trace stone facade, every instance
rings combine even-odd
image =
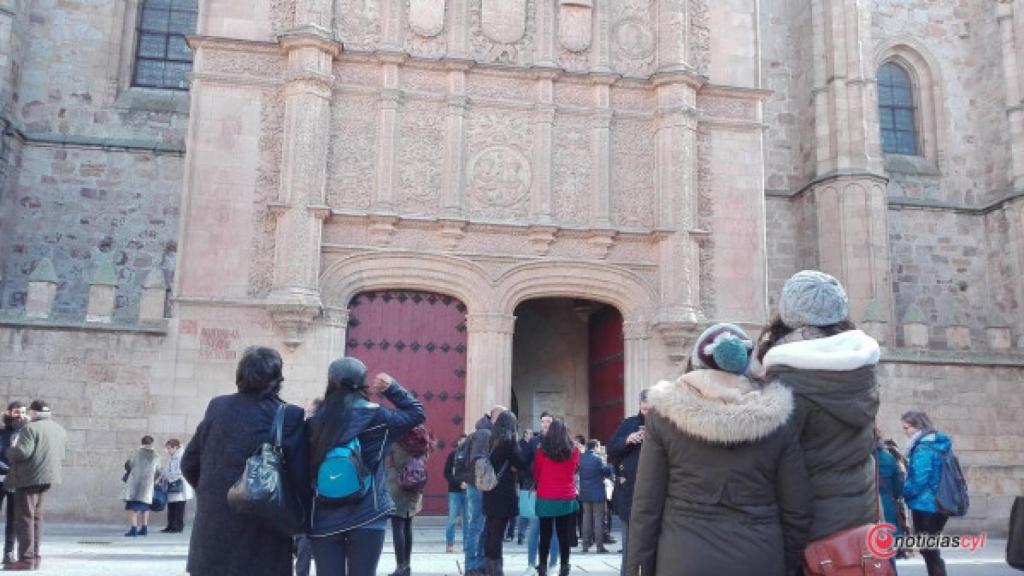
[[[793,0],[307,0],[201,2],[189,93],[136,88],[130,82],[140,1],[57,3],[0,1],[0,91],[5,129],[0,166],[0,387],[10,397],[45,396],[73,433],[69,465],[82,480],[53,499],[56,514],[75,519],[115,517],[120,464],[142,433],[188,438],[210,396],[231,391],[234,363],[247,344],[272,344],[286,355],[286,398],[303,403],[321,390],[325,366],[345,349],[349,301],[363,290],[408,289],[451,294],[467,307],[466,426],[492,404],[562,384],[562,404],[577,427],[586,426],[587,389],[580,369],[587,332],[566,303],[576,298],[615,306],[624,318],[625,412],[635,411],[638,390],[679,371],[690,339],[710,319],[729,319],[756,329],[768,319],[785,278],[804,267],[837,274],[850,290],[854,319],[884,342],[882,430],[896,437],[899,411],[922,408],[953,434],[972,485],[971,525],[1001,531],[1010,495],[1024,491],[1024,433],[1012,404],[1024,382],[1024,76],[1024,2]],[[918,156],[882,154],[874,73],[886,61],[905,67],[913,80]],[[541,374],[533,360],[546,341],[565,346],[567,361]],[[53,48],[75,37],[79,50]],[[519,322],[515,310],[526,301],[532,305]],[[518,397],[527,420],[533,405]]]

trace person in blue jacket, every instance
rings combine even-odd
[[[903,489],[903,496],[912,515],[914,532],[924,534],[940,534],[949,518],[940,512],[936,505],[936,495],[941,479],[943,458],[952,448],[951,439],[946,435],[936,431],[927,413],[912,411],[904,414],[901,418],[903,431],[909,439],[907,448],[908,460],[907,480]],[[938,549],[922,549],[921,554],[925,561],[929,576],[946,576],[945,564]]]
[[[903,536],[905,532],[899,513],[902,500],[905,475],[899,464],[897,459],[888,449],[882,439],[880,432],[876,427],[875,432],[876,444],[874,454],[876,461],[878,473],[879,491],[883,520],[895,527],[894,536]],[[895,570],[895,557],[892,561]]]
[[[585,443],[586,449],[580,460],[579,470],[580,486],[580,500],[583,508],[582,531],[582,549],[584,553],[588,552],[591,545],[596,544],[597,553],[607,553],[604,544],[604,535],[606,504],[606,497],[604,479],[612,476],[612,468],[596,453],[600,442],[594,438]]]
[[[358,436],[364,465],[372,476],[372,488],[359,502],[339,505],[318,501],[315,495],[311,504],[311,523],[309,535],[318,574],[328,575],[371,576],[375,574],[383,546],[388,517],[396,510],[388,489],[384,461],[391,446],[408,431],[426,420],[422,404],[387,373],[378,374],[371,385],[366,384],[366,366],[356,358],[341,358],[332,362],[328,370],[328,382],[322,406],[308,422],[310,448],[311,478],[315,480],[317,471],[330,449],[346,444]],[[381,393],[396,407],[392,410],[369,401],[369,392]]]

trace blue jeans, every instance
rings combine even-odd
[[[465,542],[465,533],[467,529],[468,522],[465,492],[448,492],[448,518],[446,528],[446,543],[449,547],[454,544],[456,522],[459,516],[462,516],[463,538],[463,542]]]
[[[311,538],[314,558],[318,574],[333,576],[375,576],[385,537],[385,530],[361,528],[348,531],[327,538]]]
[[[465,506],[466,510],[465,514],[468,521],[463,525],[469,527],[464,532],[465,566],[466,571],[483,571],[486,564],[483,553],[482,538],[484,530],[484,525],[482,505],[482,493],[473,486],[469,485],[466,492]]]
[[[529,519],[529,530],[527,542],[528,558],[528,562],[531,567],[536,566],[538,552],[540,528],[539,518],[534,517]],[[557,564],[559,557],[559,543],[557,534],[552,534],[549,562],[549,566],[553,567]]]

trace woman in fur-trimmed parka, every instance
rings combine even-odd
[[[626,573],[635,576],[716,576],[724,574],[799,575],[802,552],[811,520],[808,481],[797,438],[789,423],[793,410],[792,392],[777,383],[763,387],[745,376],[753,344],[741,329],[731,324],[715,324],[701,335],[691,356],[690,370],[674,382],[661,382],[650,391],[651,409],[646,418],[646,438],[641,452],[630,525]]]

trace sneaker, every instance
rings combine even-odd
[[[14,552],[7,552],[4,554],[3,563],[5,564],[9,564],[17,562],[17,559]]]

